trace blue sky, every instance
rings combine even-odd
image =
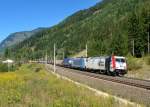
[[[34,29],[38,27],[49,27],[54,25],[58,23],[68,16],[79,10],[88,8],[89,7],[94,5],[101,0],[0,0],[0,42],[4,39],[11,33],[17,32],[20,31],[26,31]]]

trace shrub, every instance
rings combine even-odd
[[[0,63],[0,72],[7,72],[8,70],[8,68],[6,64],[4,64]]]
[[[150,56],[147,56],[146,59],[146,64],[149,65],[150,65]]]
[[[0,72],[8,72],[8,66],[9,65],[5,64],[0,63]],[[9,67],[9,71],[15,71],[17,67],[14,65],[10,65]]]
[[[38,67],[34,68],[35,73],[36,72],[38,72],[42,69],[39,67]]]
[[[133,70],[137,70],[141,68],[142,68],[142,63],[138,62],[136,58],[132,57],[128,57],[127,63],[128,65],[128,69],[129,71]]]

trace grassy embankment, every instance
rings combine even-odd
[[[53,75],[47,72],[45,72],[44,67],[40,65],[38,65],[39,68],[40,66],[40,70],[41,71],[37,72],[39,70],[35,69],[37,65],[23,65],[23,66],[19,68],[16,72],[12,72],[0,73],[0,107],[125,107],[130,105],[123,105],[117,101],[116,102],[114,98],[109,98],[97,96],[92,92],[82,87],[77,86],[74,84],[68,81],[60,79]]]
[[[134,58],[130,56],[129,56],[127,60],[128,62],[128,72],[127,76],[132,77],[134,77],[142,79],[149,79],[150,81],[150,56],[146,56],[142,58]]]

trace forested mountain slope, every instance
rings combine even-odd
[[[13,45],[15,45],[30,37],[35,34],[45,29],[46,28],[38,28],[36,29],[35,29],[31,31],[25,31],[13,33],[11,34],[5,39],[0,43],[0,51],[4,50],[4,49]]]
[[[30,59],[35,58],[40,58],[44,56],[47,52],[49,57],[53,55],[53,44],[56,43],[57,51],[57,56],[61,58],[63,51],[66,56],[72,55],[85,49],[85,44],[89,45],[88,46],[88,56],[105,55],[109,55],[113,53],[119,55],[127,55],[128,53],[132,53],[132,41],[135,40],[135,55],[140,57],[143,53],[147,54],[147,45],[150,20],[150,0],[103,0],[103,1],[88,9],[82,10],[72,15],[63,21],[59,24],[54,26],[49,29],[39,33],[26,40],[15,46],[11,49],[7,49],[5,53],[6,56],[16,56],[16,58],[26,58]]]

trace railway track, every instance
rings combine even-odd
[[[84,75],[94,78],[100,79],[104,80],[118,83],[130,86],[132,86],[148,90],[150,90],[150,81],[148,80],[137,79],[125,77],[116,77],[104,75],[96,73],[86,72],[88,71],[84,72],[86,71],[83,72],[83,71],[67,68],[66,68],[60,65],[57,65],[57,67],[60,67],[64,69],[68,69],[69,72],[76,72],[81,74]]]
[[[114,77],[105,75],[95,74],[97,73],[86,72],[78,70],[67,68],[60,66],[56,66],[56,73],[60,75],[64,76],[71,79],[72,80],[89,86],[93,88],[109,94],[130,100],[134,102],[138,102],[136,103],[141,104],[147,105],[147,107],[149,107],[150,105],[150,81],[146,80],[137,79],[122,77]],[[51,64],[49,65],[46,66],[46,67],[48,71],[52,71],[53,69],[53,65]]]

